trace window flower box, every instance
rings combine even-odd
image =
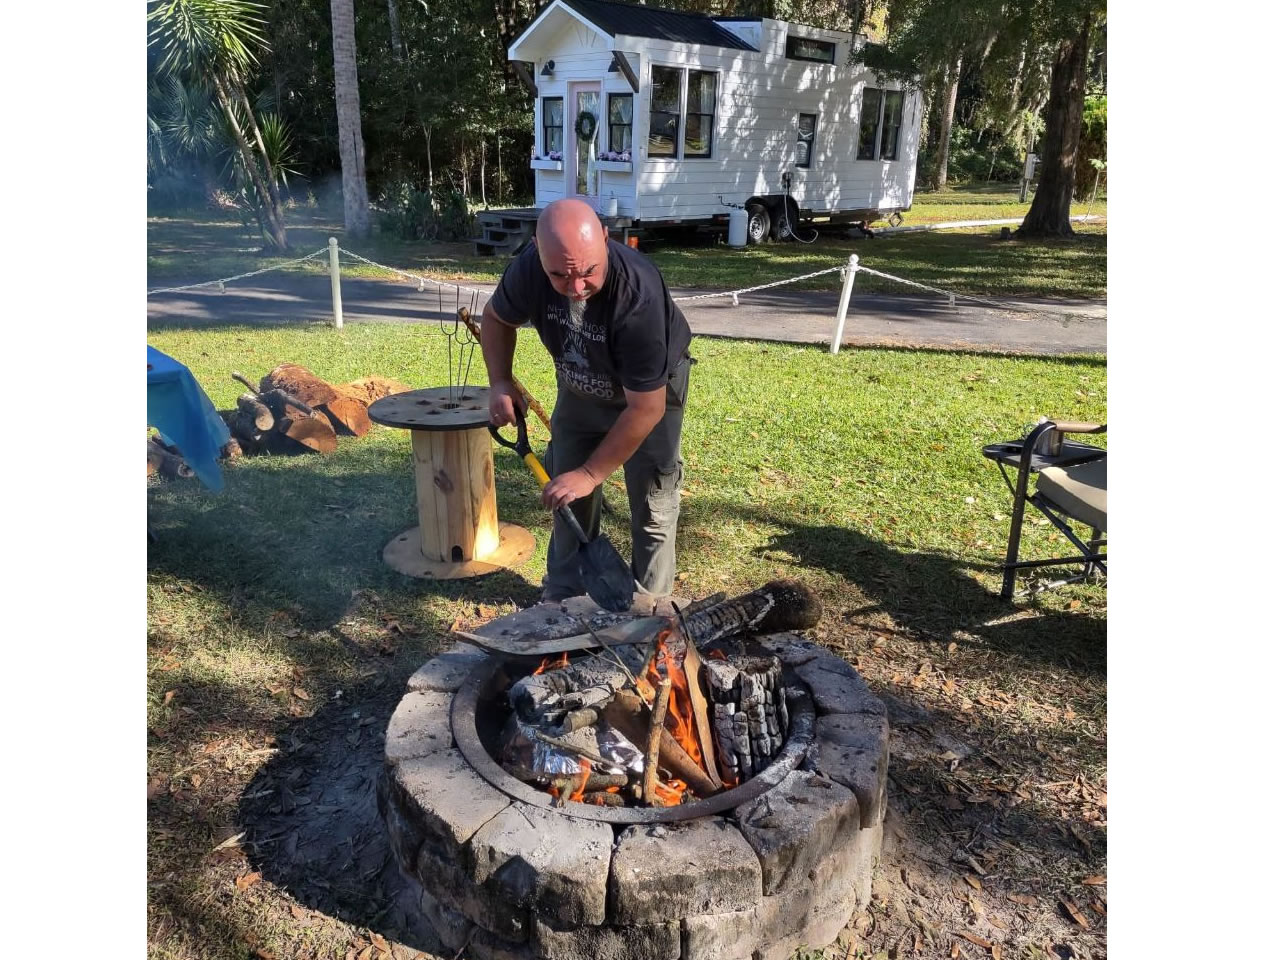
[[[629,173],[632,171],[632,161],[624,161],[598,160],[596,165],[598,170],[603,171]]]
[[[560,160],[556,160],[533,158],[530,162],[530,168],[536,170],[563,171],[563,162]]]

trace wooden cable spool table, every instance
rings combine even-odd
[[[368,408],[371,421],[411,432],[419,525],[396,535],[383,550],[384,563],[409,576],[434,579],[454,579],[481,576],[519,565],[532,555],[535,540],[527,528],[498,521],[491,440],[488,430],[488,388],[469,386],[462,388],[439,387],[410,391],[381,398]]]

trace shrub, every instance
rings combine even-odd
[[[1082,121],[1081,137],[1075,160],[1075,180],[1073,194],[1076,200],[1084,200],[1091,194],[1097,175],[1095,168],[1089,161],[1095,159],[1105,161],[1107,150],[1107,99],[1105,94],[1086,96]]]
[[[381,231],[409,241],[453,241],[469,239],[473,229],[473,219],[464,196],[458,191],[449,187],[437,187],[434,197],[429,192],[419,189],[409,182],[400,181],[385,188],[379,201],[379,224]]]

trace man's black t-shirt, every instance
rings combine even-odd
[[[585,315],[576,323],[571,314],[568,298],[556,292],[542,268],[535,245],[531,244],[508,265],[491,301],[500,320],[514,327],[530,321],[551,355],[561,382],[577,393],[615,403],[624,402],[623,388],[642,393],[664,387],[685,355],[692,336],[687,321],[673,301],[657,268],[645,256],[623,244],[608,240],[608,271],[602,289],[586,301]]]

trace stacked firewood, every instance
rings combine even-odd
[[[392,381],[369,379],[341,385],[330,384],[300,365],[285,363],[279,365],[262,378],[256,387],[242,374],[234,371],[231,376],[249,389],[237,398],[237,409],[224,415],[233,434],[245,452],[294,452],[303,449],[324,453],[334,452],[339,435],[362,437],[372,428],[367,409],[374,399],[410,388]]]
[[[263,377],[256,386],[245,375],[234,371],[230,376],[248,389],[237,398],[236,409],[219,411],[232,436],[219,452],[223,459],[235,459],[243,454],[270,453],[335,452],[339,436],[363,437],[372,427],[367,407],[382,397],[411,390],[410,386],[388,378],[372,376],[341,384],[329,384],[301,365],[282,363]],[[195,475],[176,447],[166,445],[154,436],[148,438],[148,476],[157,475],[169,479]]]

